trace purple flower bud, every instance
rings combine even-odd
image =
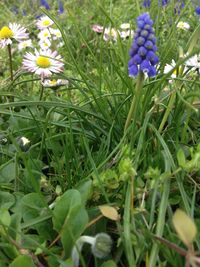
[[[142,37],[147,37],[149,33],[147,30],[142,30],[140,34]]]
[[[142,56],[143,57],[146,55],[147,51],[147,49],[145,47],[141,46],[138,50],[138,55]]]
[[[149,50],[151,50],[153,47],[153,43],[149,40],[147,40],[144,45],[146,49],[147,48]]]
[[[137,45],[142,46],[145,42],[145,37],[144,39],[141,35],[140,37],[136,38],[136,41]]]
[[[131,65],[133,66],[129,67],[129,76],[137,76],[138,72],[138,66],[136,65]]]

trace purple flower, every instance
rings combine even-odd
[[[149,8],[151,4],[151,0],[145,0],[143,1],[143,5],[145,8]]]
[[[63,14],[64,13],[64,9],[63,2],[61,1],[59,1],[58,6],[59,6],[58,11],[59,14]]]
[[[45,9],[50,10],[50,7],[47,1],[45,0],[40,0],[40,5],[45,7]]]
[[[154,53],[157,51],[156,40],[155,35],[153,27],[152,29],[153,22],[150,17],[149,13],[144,13],[138,17],[137,20],[137,28],[136,33],[137,33],[134,38],[129,54],[131,58],[130,59],[128,63],[129,76],[136,76],[140,72],[146,73],[149,77],[152,77],[156,75],[156,70],[155,66],[159,63],[159,59],[157,55]]]
[[[198,15],[200,15],[200,6],[197,6],[196,10],[195,8],[195,13]]]

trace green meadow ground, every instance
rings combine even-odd
[[[45,88],[42,96],[39,76],[25,72],[22,68],[22,59],[26,50],[18,50],[16,43],[12,44],[12,58],[14,78],[11,82],[7,47],[0,49],[0,223],[0,267],[76,267],[71,256],[72,250],[80,237],[84,235],[93,237],[100,233],[107,233],[112,239],[112,251],[104,258],[98,258],[91,253],[90,245],[86,244],[79,250],[80,266],[89,267],[132,267],[199,266],[200,257],[194,258],[194,251],[200,250],[200,161],[200,89],[199,70],[195,68],[184,70],[185,54],[189,57],[200,52],[199,45],[200,20],[194,13],[194,4],[189,0],[185,2],[185,6],[178,14],[174,14],[175,0],[164,8],[157,4],[157,0],[153,0],[150,9],[144,9],[140,0],[73,0],[65,1],[63,14],[57,15],[57,1],[49,1],[52,10],[38,9],[37,1],[4,1],[0,3],[0,14],[1,28],[11,22],[16,22],[27,28],[36,47],[38,30],[35,25],[35,16],[44,13],[50,17],[61,31],[64,44],[58,50],[64,61],[64,72],[53,76],[53,79],[61,78],[69,80],[69,85],[56,88]],[[118,36],[116,41],[105,41],[102,34],[98,34],[92,31],[92,25],[97,24],[118,29],[122,23],[130,23],[132,29],[136,30],[136,19],[142,12],[149,12],[154,24],[160,61],[156,77],[144,80],[144,84],[136,101],[137,105],[129,127],[125,132],[124,127],[131,103],[135,96],[137,78],[129,78],[127,67],[132,38],[124,40]],[[173,60],[177,62],[171,72],[165,74],[163,68]],[[179,21],[187,22],[191,27],[187,31],[176,27]],[[25,137],[31,141],[26,148],[19,142],[20,137]],[[173,215],[178,208],[185,212],[177,221]],[[105,251],[107,243],[101,243],[98,250]],[[13,5],[19,8],[17,15],[12,12]],[[21,15],[24,9],[27,16]],[[176,74],[175,78],[171,78],[171,74]]]

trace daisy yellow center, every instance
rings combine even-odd
[[[7,39],[13,37],[14,32],[13,34],[13,32],[9,27],[5,26],[1,28],[0,33],[0,39]]]
[[[49,26],[50,25],[50,21],[48,20],[44,20],[42,24],[44,25],[42,26]]]
[[[51,85],[56,85],[57,81],[54,79],[55,80],[50,80],[49,83]]]
[[[43,68],[47,68],[50,67],[51,63],[49,59],[47,57],[43,56],[39,56],[36,61],[36,63],[39,67]]]

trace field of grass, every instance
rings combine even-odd
[[[0,4],[0,194],[0,267],[159,267],[200,266],[200,81],[200,4],[198,0],[153,0],[149,1],[137,0],[70,0],[66,1],[2,0]],[[155,55],[155,75],[150,75],[149,68],[134,62],[132,51],[135,42],[143,41],[139,27],[142,13],[148,13],[153,22],[150,26],[155,43],[153,47]],[[25,28],[17,35],[11,23],[16,23]],[[31,39],[29,43],[18,45],[24,39]],[[140,69],[133,75],[132,66]],[[57,51],[58,55],[54,53],[45,51]]]

